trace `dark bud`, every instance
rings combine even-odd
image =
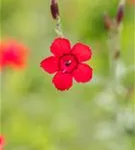
[[[120,52],[121,51],[117,50],[114,55],[114,59],[117,60],[120,56]]]
[[[117,15],[116,18],[117,24],[120,24],[123,18],[124,14],[124,4],[121,4],[118,9]]]
[[[58,15],[59,17],[59,13],[58,2],[57,4],[56,0],[52,0],[51,3],[51,7],[50,5],[51,12],[53,19],[57,19]]]
[[[105,13],[104,16],[104,25],[107,30],[109,30],[110,29],[112,25],[112,21],[110,17],[110,16]]]

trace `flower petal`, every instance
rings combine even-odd
[[[53,82],[55,86],[57,89],[62,91],[67,90],[70,88],[71,88],[72,84],[72,75],[71,74],[67,74],[62,72],[58,72],[54,77],[52,82]]]
[[[64,54],[68,54],[69,53],[71,49],[69,40],[62,38],[59,38],[55,39],[50,48],[52,53],[56,56],[62,56]]]
[[[74,77],[77,82],[87,82],[91,80],[92,78],[92,73],[93,75],[92,71],[93,72],[92,68],[89,68],[91,67],[86,64],[79,64],[78,68],[73,72],[73,75]]]
[[[51,56],[47,58],[42,61],[41,61],[40,65],[44,70],[50,74],[55,73],[57,70],[58,72],[58,58],[54,56]]]
[[[91,49],[86,45],[81,43],[78,43],[74,45],[72,49],[72,52],[71,53],[75,55],[76,55],[76,56],[80,62],[86,61],[90,59],[92,55]]]

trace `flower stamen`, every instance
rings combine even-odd
[[[67,66],[67,67],[71,65],[72,62],[73,61],[69,60],[65,62],[65,66]]]

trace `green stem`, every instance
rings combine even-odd
[[[55,31],[57,35],[57,36],[62,37],[64,37],[61,27],[61,21],[60,16],[58,16],[56,22],[56,26]]]

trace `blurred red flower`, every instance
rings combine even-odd
[[[0,42],[0,69],[5,67],[9,66],[16,69],[20,69],[24,67],[25,67],[26,63],[27,55],[27,51],[28,51],[26,47],[22,44],[14,40],[10,39],[6,40],[4,40]]]
[[[52,74],[56,72],[55,76],[54,76],[52,81],[57,89],[63,91],[63,90],[67,90],[72,87],[73,77],[77,82],[81,82],[84,83],[90,81],[92,78],[92,68],[88,65],[83,63],[83,62],[88,60],[91,58],[92,54],[91,50],[88,46],[81,43],[78,43],[76,44],[71,48],[70,40],[62,38],[56,38],[50,47],[51,51],[54,55],[44,59],[40,64],[43,69],[50,74]]]
[[[0,150],[2,150],[4,143],[4,137],[2,136],[0,136]]]

